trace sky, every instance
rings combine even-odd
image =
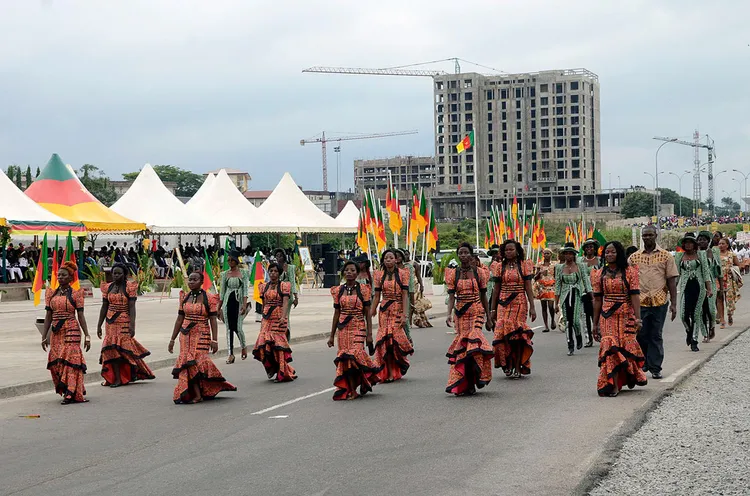
[[[303,74],[302,69],[315,65],[380,68],[458,57],[510,73],[584,67],[599,75],[601,88],[602,187],[636,185],[651,186],[657,142],[652,136],[670,136],[690,141],[696,128],[716,140],[716,170],[730,170],[717,177],[716,202],[726,192],[738,199],[744,183],[732,169],[750,173],[750,91],[750,34],[746,28],[750,2],[739,0],[708,2],[697,0],[560,1],[524,0],[451,1],[427,0],[360,2],[337,0],[263,2],[248,0],[135,0],[111,2],[96,0],[0,0],[0,165],[44,165],[53,152],[75,167],[94,163],[114,179],[147,163],[172,164],[201,173],[223,167],[247,170],[253,178],[251,189],[272,189],[287,170],[304,189],[322,188],[320,144],[300,145],[300,140],[320,134],[375,133],[417,129],[416,135],[341,143],[341,190],[353,188],[353,159],[434,154],[432,81],[428,78]],[[669,143],[659,152],[660,185],[678,190],[678,174],[693,166],[693,148]],[[329,187],[336,187],[336,156],[329,148]],[[683,195],[692,196],[691,175],[682,180]],[[430,67],[453,71],[451,61]],[[464,71],[489,72],[464,63]]]

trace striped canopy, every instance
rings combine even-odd
[[[133,221],[116,213],[97,200],[83,185],[69,166],[65,165],[57,154],[53,154],[39,176],[25,192],[34,201],[51,212],[65,219],[84,224],[88,231],[107,231],[130,232],[145,230],[145,224]]]

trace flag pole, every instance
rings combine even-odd
[[[394,200],[393,195],[395,188],[393,188],[393,184],[391,171],[389,168],[388,173],[388,185],[392,199],[392,201]],[[392,231],[394,242],[394,248],[399,249],[399,239],[398,241],[399,236],[396,232]],[[394,214],[388,209],[388,205],[386,205],[386,210],[389,210],[389,225],[390,223],[390,216]],[[398,207],[398,201],[396,196],[396,204]],[[400,215],[400,207],[399,209],[399,217]]]

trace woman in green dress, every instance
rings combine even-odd
[[[694,353],[699,351],[697,338],[700,331],[706,338],[709,334],[703,319],[704,304],[707,298],[712,296],[711,275],[705,251],[699,251],[695,236],[691,233],[687,233],[681,241],[682,252],[676,252],[675,260],[679,273],[679,292],[681,319],[686,332],[686,343]]]
[[[227,364],[234,364],[235,358],[233,353],[234,335],[237,334],[240,343],[242,360],[247,359],[247,352],[245,335],[243,329],[243,322],[248,310],[249,274],[247,270],[239,268],[239,253],[231,252],[228,256],[229,269],[221,273],[219,292],[221,307],[218,318],[225,324],[226,330],[228,353]]]
[[[568,345],[568,355],[573,356],[575,347],[580,350],[583,346],[582,329],[582,318],[583,312],[582,297],[587,294],[591,298],[592,288],[588,270],[585,264],[577,260],[578,251],[571,242],[565,244],[560,253],[561,263],[555,266],[555,312],[561,314],[563,327],[566,333]],[[563,304],[562,313],[560,305],[561,301]]]
[[[699,250],[705,252],[711,277],[711,285],[712,295],[706,298],[703,307],[703,313],[702,315],[705,327],[708,329],[708,336],[702,341],[706,343],[715,337],[715,328],[717,316],[717,297],[718,293],[723,291],[723,278],[719,248],[717,247],[710,247],[712,236],[709,231],[701,231],[696,238]]]

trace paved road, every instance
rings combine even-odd
[[[596,397],[596,348],[585,349],[573,357],[567,357],[564,336],[558,332],[536,334],[532,376],[512,381],[500,374],[474,398],[455,398],[444,393],[448,369],[444,355],[452,338],[444,326],[414,332],[417,351],[405,381],[376,387],[374,393],[354,402],[332,402],[333,352],[321,341],[295,346],[294,357],[300,379],[288,385],[268,382],[260,364],[250,360],[229,366],[219,362],[220,369],[240,390],[201,405],[175,406],[171,401],[173,383],[166,368],[157,372],[158,380],[114,390],[90,386],[88,404],[62,407],[52,391],[0,401],[0,494],[29,495],[147,494],[152,496],[205,494],[350,495],[412,494],[417,495],[480,494],[569,494],[600,451],[606,438],[626,419],[658,391],[672,384],[677,372],[720,344],[701,345],[706,349],[697,355],[687,350],[680,326],[674,323],[667,330],[665,378],[612,399]],[[719,331],[718,342],[750,322],[746,312],[737,312],[735,329]],[[19,417],[39,413],[39,420]]]

